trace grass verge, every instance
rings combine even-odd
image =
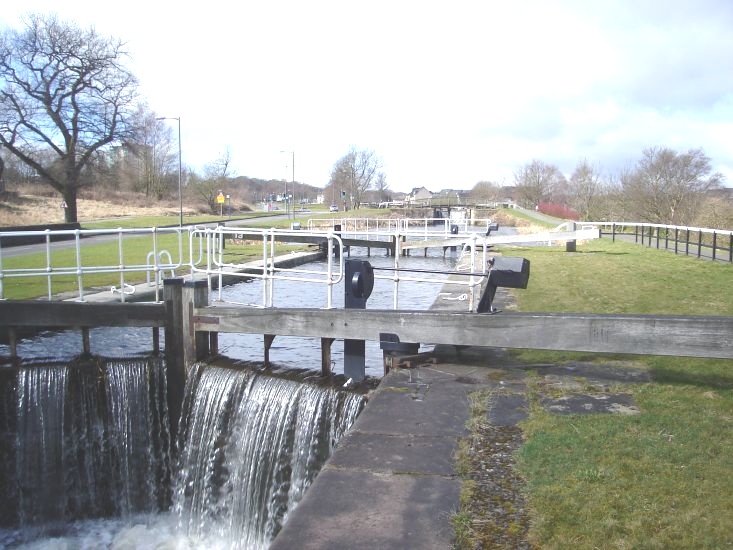
[[[532,512],[531,542],[541,548],[724,548],[733,544],[733,525],[731,513],[733,484],[730,474],[733,469],[733,379],[730,362],[653,357],[641,360],[651,371],[654,382],[633,387],[634,398],[641,411],[639,415],[551,415],[534,406],[530,419],[523,426],[526,442],[517,455],[520,471],[525,478]]]
[[[602,414],[552,415],[539,406],[540,393],[529,378],[530,418],[522,424],[525,442],[516,455],[520,473],[526,480],[526,493],[531,511],[530,543],[539,548],[720,548],[733,547],[733,417],[733,361],[668,357],[631,357],[553,352],[528,351],[514,354],[522,362],[604,361],[623,359],[633,368],[648,369],[652,382],[628,386],[641,413],[627,416]],[[531,260],[532,274],[528,289],[516,293],[519,308],[524,311],[547,311],[708,315],[733,315],[733,301],[726,296],[733,280],[733,266],[702,261],[623,243],[603,240],[582,244],[573,255],[557,248],[503,249],[505,255],[523,255]]]

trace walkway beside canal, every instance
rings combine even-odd
[[[293,549],[373,549],[390,550],[451,548],[454,541],[452,518],[459,511],[462,480],[455,468],[459,441],[468,435],[467,423],[472,411],[471,395],[481,392],[489,407],[479,419],[489,423],[497,433],[506,433],[528,414],[527,382],[529,373],[546,395],[541,400],[542,407],[555,414],[584,413],[635,414],[639,412],[629,392],[609,392],[609,388],[648,381],[646,371],[590,363],[527,365],[517,363],[504,349],[471,347],[459,351],[451,346],[438,346],[432,356],[437,362],[422,361],[410,369],[394,369],[384,377],[348,434],[343,439],[287,521],[270,548],[274,550]],[[493,472],[485,475],[484,489],[497,492],[490,514],[497,521],[497,539],[503,547],[524,548],[527,522],[520,481],[513,469],[513,452],[521,442],[521,436],[508,443],[505,437],[486,442],[479,451]],[[525,529],[517,533],[516,525],[523,525]]]

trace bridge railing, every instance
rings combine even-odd
[[[672,251],[676,254],[692,255],[701,258],[708,258],[714,261],[720,261],[733,262],[733,231],[698,227],[648,223],[640,222],[577,222],[581,225],[599,227],[602,236],[610,236],[614,241],[618,238],[628,240],[633,237],[635,243]]]
[[[456,230],[461,233],[483,232],[487,231],[493,221],[489,218],[458,219],[442,218],[314,218],[307,221],[308,230],[334,230],[338,225],[342,233],[365,235],[400,232],[401,235],[413,238],[415,237],[434,238],[438,236],[450,236]]]
[[[109,274],[116,274],[116,284],[105,288],[121,302],[127,301],[136,290],[136,281],[145,280],[145,286],[153,288],[155,302],[161,301],[163,277],[208,278],[210,290],[213,280],[218,280],[220,298],[224,279],[263,279],[261,307],[272,307],[274,280],[293,280],[324,285],[326,289],[326,308],[333,307],[333,289],[343,278],[344,243],[342,237],[330,230],[311,232],[300,230],[216,228],[190,226],[185,228],[166,228],[0,232],[0,299],[4,299],[8,281],[44,281],[46,299],[50,301],[61,297],[83,302],[90,293],[99,294],[102,283],[99,275],[106,275],[103,281],[110,281]],[[324,245],[326,271],[280,265],[274,259],[283,252],[275,243],[300,242],[309,238]],[[235,241],[245,230],[248,239],[261,244],[259,268],[252,268],[251,261],[239,262],[226,255],[225,241]],[[3,247],[4,238],[12,239],[31,236],[45,244],[21,262],[14,261],[9,265],[13,247]],[[368,238],[384,237],[398,242],[399,229],[393,225],[388,233],[383,223],[378,234],[374,225],[370,227]],[[102,256],[91,246],[103,240],[117,242],[116,251]],[[421,281],[425,278],[395,274],[392,278],[397,292],[400,283],[409,280]],[[70,281],[75,290],[69,293]]]
[[[324,308],[333,308],[333,289],[343,278],[343,259],[348,235],[366,238],[353,246],[369,246],[369,241],[386,240],[395,260],[390,273],[378,273],[377,278],[389,280],[393,286],[393,309],[399,309],[400,286],[406,283],[452,284],[464,287],[468,311],[474,311],[478,301],[478,294],[487,274],[487,251],[491,245],[529,240],[531,236],[485,236],[467,223],[455,229],[470,229],[456,234],[452,228],[445,230],[447,220],[439,219],[443,227],[429,225],[436,219],[426,218],[418,220],[400,220],[370,225],[367,219],[350,221],[346,231],[337,232],[327,227],[325,231],[237,228],[224,226],[206,227],[94,230],[71,230],[73,252],[61,255],[66,242],[52,242],[53,232],[42,232],[46,239],[42,258],[33,265],[18,267],[3,266],[5,249],[0,247],[0,299],[5,299],[3,282],[12,278],[45,278],[48,301],[52,300],[60,286],[54,282],[62,280],[68,286],[69,277],[76,281],[76,300],[83,301],[91,286],[97,286],[96,293],[103,297],[92,276],[113,273],[118,275],[119,287],[109,289],[124,303],[128,294],[136,292],[136,286],[130,284],[132,273],[143,272],[148,285],[153,287],[155,301],[160,301],[163,274],[208,279],[210,290],[217,281],[220,301],[225,278],[229,281],[243,278],[263,280],[261,307],[273,307],[274,282],[278,280],[292,280],[323,285],[326,291]],[[403,254],[408,256],[411,249],[431,247],[465,247],[470,253],[465,256],[462,271],[415,271],[404,265]],[[325,271],[279,264],[283,249],[274,244],[287,242],[319,244],[326,260]],[[226,253],[225,243],[241,236],[252,243],[260,243],[261,255],[255,262],[238,262]],[[93,243],[95,239],[118,240],[117,253],[115,259],[100,261],[85,243]],[[580,232],[570,235],[554,233],[550,238],[581,238]],[[3,237],[6,233],[0,233],[0,246]]]

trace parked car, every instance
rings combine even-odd
[[[338,205],[334,204],[331,204],[329,208],[329,212],[338,212],[339,208],[338,209]]]

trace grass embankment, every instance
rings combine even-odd
[[[526,439],[516,456],[521,474],[526,478],[526,493],[531,511],[530,543],[540,548],[730,548],[733,541],[733,361],[664,357],[618,356],[527,351],[515,354],[517,359],[530,364],[576,360],[603,362],[620,359],[631,367],[649,370],[653,382],[628,386],[641,412],[637,415],[552,415],[539,406],[536,380],[529,376],[530,418],[521,425]],[[634,245],[603,240],[580,245],[572,255],[559,248],[504,249],[504,255],[521,255],[530,259],[532,272],[528,289],[516,292],[521,311],[733,315],[733,301],[728,294],[733,280],[733,265],[696,260]]]
[[[515,209],[504,208],[499,210],[495,217],[504,223],[508,222],[514,225],[526,225],[535,226],[547,229],[552,229],[564,221],[561,219],[548,219],[549,217],[545,215],[536,215],[532,212]]]

